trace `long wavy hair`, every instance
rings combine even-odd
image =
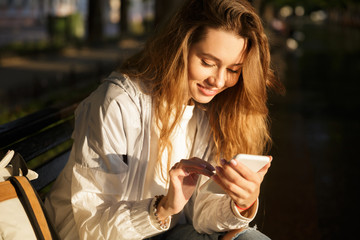
[[[168,150],[169,158],[167,167],[169,168],[172,146],[169,140],[172,132],[181,118],[188,96],[188,53],[191,45],[200,41],[205,37],[207,28],[219,29],[233,32],[246,40],[246,46],[242,72],[236,85],[216,95],[211,102],[204,104],[196,103],[197,107],[204,109],[208,116],[213,140],[215,144],[214,154],[219,158],[229,159],[238,153],[259,154],[265,153],[271,141],[269,132],[267,100],[267,88],[278,90],[282,88],[270,67],[270,56],[268,40],[264,32],[261,20],[255,12],[252,6],[245,0],[188,0],[162,31],[147,42],[144,49],[140,53],[124,62],[119,70],[134,79],[140,79],[146,86],[146,91],[153,96],[154,111],[158,126],[160,130],[158,160],[162,164],[160,160],[164,150]],[[174,114],[174,118],[169,118],[170,113]]]

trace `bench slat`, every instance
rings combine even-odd
[[[17,152],[21,154],[25,160],[27,162],[43,153],[44,153],[53,148],[70,139],[73,129],[73,119],[70,119],[66,121],[53,127],[45,130],[28,138],[24,139],[24,140],[9,146],[8,149],[12,149]]]
[[[37,132],[46,127],[61,120],[73,115],[74,111],[78,104],[73,104],[65,108],[48,108],[21,118],[11,122],[1,125],[0,126],[0,149],[12,143],[30,135]]]
[[[70,149],[69,149],[64,152],[60,154],[46,163],[39,167],[34,170],[39,174],[39,178],[32,181],[31,182],[36,190],[38,191],[45,187],[46,186],[51,182],[53,182],[64,167],[69,157],[70,153]]]

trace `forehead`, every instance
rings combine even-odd
[[[220,60],[225,64],[235,64],[242,63],[243,59],[243,55],[245,48],[246,42],[245,44],[245,39],[233,32],[220,29],[207,28],[205,31],[204,37],[198,42],[192,46],[197,53],[202,54],[207,54],[212,55]]]

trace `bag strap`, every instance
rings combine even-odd
[[[2,181],[4,182],[0,182],[0,202],[15,198],[17,198],[17,194],[13,185],[8,181]]]
[[[22,176],[26,176],[28,173],[28,168],[25,161],[21,155],[17,152],[16,151],[13,157],[10,162],[12,164],[13,168],[13,176],[20,176],[20,172],[19,169],[21,169]]]
[[[60,238],[50,220],[48,216],[45,208],[40,198],[37,193],[32,186],[27,178],[23,176],[17,176],[13,177],[9,177],[10,181],[16,189],[18,193],[19,198],[28,216],[34,230],[35,234],[38,239],[50,240],[51,239],[60,239]]]

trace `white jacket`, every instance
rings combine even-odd
[[[64,239],[143,239],[161,233],[159,229],[152,225],[149,215],[149,210],[152,199],[141,199],[150,151],[150,130],[152,107],[151,97],[141,92],[136,84],[126,77],[118,73],[113,73],[91,95],[80,104],[75,114],[75,130],[73,134],[74,144],[67,164],[55,183],[46,201],[46,207],[54,221],[60,235]],[[230,198],[224,194],[213,194],[200,191],[199,186],[184,209],[188,221],[192,223],[197,231],[205,233],[222,232],[247,226],[252,219],[243,217],[235,211]],[[197,119],[197,133],[194,142],[194,157],[198,157],[211,162],[210,140],[208,120],[203,111],[196,109],[194,113]],[[201,177],[198,186],[206,181],[208,177]]]

